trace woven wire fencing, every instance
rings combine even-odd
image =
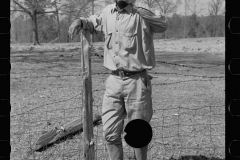
[[[81,118],[82,105],[81,98],[81,71],[80,56],[78,52],[58,53],[53,52],[44,54],[38,53],[15,53],[11,54],[11,61],[12,65],[11,76],[11,103],[12,107],[11,118],[11,159],[16,160],[27,159],[52,160],[74,160],[83,159],[83,152],[82,148],[83,142],[81,133],[66,137],[42,152],[31,152],[38,138],[44,133],[56,127],[59,127],[76,119]],[[163,159],[176,158],[186,155],[203,155],[209,157],[218,157],[223,158],[225,155],[225,139],[224,100],[218,100],[224,97],[216,98],[218,95],[206,96],[202,101],[194,104],[187,102],[180,101],[181,97],[187,99],[188,94],[184,92],[184,87],[196,87],[195,82],[204,83],[213,85],[215,80],[224,83],[224,79],[216,78],[209,83],[211,77],[205,77],[206,79],[198,77],[184,76],[180,74],[175,77],[174,82],[166,81],[166,77],[152,79],[153,93],[153,104],[154,112],[151,124],[153,131],[153,138],[149,145],[148,155],[148,159]],[[93,100],[93,114],[101,114],[102,100],[105,88],[105,80],[108,75],[107,70],[102,67],[102,60],[98,57],[92,57]],[[102,134],[102,125],[94,126],[95,154],[96,159],[101,160],[108,159],[108,155]],[[124,154],[125,159],[132,159],[134,154],[133,149],[125,143],[123,138]],[[161,70],[157,68],[149,74],[160,77],[164,74]],[[183,89],[181,96],[177,95],[173,95],[167,98],[170,93],[176,93],[178,87]],[[185,79],[184,86],[176,86],[182,84],[183,79]],[[210,102],[215,97],[217,103]],[[167,74],[165,71],[165,75],[172,76],[177,74]],[[203,95],[205,90],[199,89]],[[169,86],[173,86],[176,88],[165,88]]]

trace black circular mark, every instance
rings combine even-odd
[[[229,152],[232,157],[240,157],[239,149],[240,145],[240,141],[238,140],[234,140],[230,143],[229,148]]]
[[[232,34],[240,34],[239,26],[240,22],[240,17],[232,17],[229,22],[228,24],[228,28]]]
[[[228,68],[232,75],[240,75],[240,70],[239,66],[240,60],[239,58],[233,58],[230,62],[228,66]]]
[[[149,144],[152,138],[152,128],[149,123],[144,120],[140,119],[137,119],[130,121],[126,126],[124,130],[124,131],[126,134],[124,138],[127,144],[132,147],[135,148],[141,148]]]
[[[0,58],[0,75],[6,75],[10,74],[11,67],[11,63],[10,63],[9,59],[4,58]]]
[[[234,116],[240,116],[240,108],[239,107],[240,103],[240,99],[233,99],[230,103],[228,107],[228,109],[231,115]]]

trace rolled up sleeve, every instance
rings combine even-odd
[[[164,16],[159,16],[155,15],[150,11],[143,8],[138,8],[138,12],[143,18],[148,25],[149,23],[151,33],[161,33],[166,31],[168,27],[168,22],[166,17]]]
[[[92,32],[97,31],[102,32],[102,16],[103,16],[102,12],[98,15],[93,15],[88,18],[81,18],[83,24],[82,29],[89,30],[91,34],[92,33],[94,33]]]
[[[166,18],[167,17],[161,16],[162,17],[158,16],[151,16],[153,17],[145,18],[147,22],[148,24],[149,22],[151,32],[154,33],[161,33],[166,31],[168,27],[168,22]]]

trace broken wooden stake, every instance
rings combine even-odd
[[[84,30],[80,33],[81,43],[81,57],[82,77],[82,103],[83,129],[83,156],[84,160],[94,160],[95,156],[94,149],[94,139],[93,130],[92,105],[93,101],[92,94],[92,88],[91,67],[91,46],[90,42],[92,41],[91,38],[89,31],[85,30]]]
[[[38,139],[36,143],[35,144],[34,148],[31,149],[32,152],[37,151],[35,152],[40,152],[44,151],[50,147],[54,145],[62,142],[67,140],[68,138],[73,136],[79,133],[83,132],[83,124],[81,118],[79,118],[62,126],[53,128],[49,131],[44,132]],[[93,126],[97,126],[101,124],[102,122],[101,115],[95,115],[95,117],[93,121]]]

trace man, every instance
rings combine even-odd
[[[114,4],[109,5],[103,9],[99,15],[93,15],[88,18],[81,18],[74,21],[69,28],[69,33],[71,37],[81,29],[88,29],[92,34],[95,30],[104,32],[105,36],[104,61],[104,65],[111,73],[105,82],[106,90],[103,98],[102,113],[103,130],[109,154],[110,160],[123,160],[123,151],[121,137],[123,130],[124,120],[127,115],[128,122],[134,119],[142,119],[148,122],[151,120],[153,112],[152,108],[151,85],[147,71],[155,67],[155,61],[153,41],[153,33],[157,33],[164,32],[167,28],[168,24],[166,19],[164,16],[156,15],[146,9],[134,6],[135,0],[116,0]],[[134,148],[134,152],[137,160],[147,160],[147,150],[148,146],[141,148]]]

